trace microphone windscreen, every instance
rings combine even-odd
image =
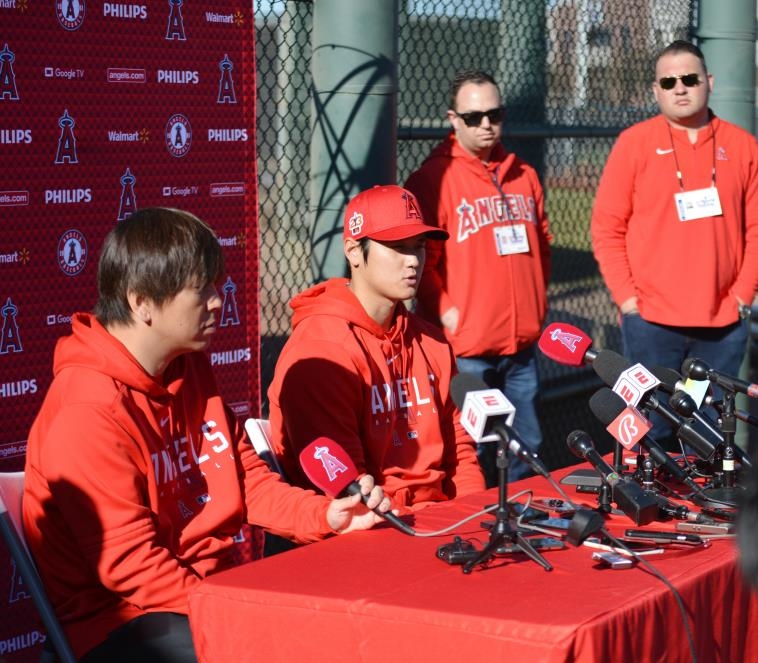
[[[466,395],[469,392],[489,389],[488,385],[476,374],[466,373],[458,373],[451,379],[450,392],[451,396],[457,408],[462,410]]]
[[[335,441],[326,437],[319,437],[304,448],[299,455],[300,463],[306,475],[312,483],[330,497],[338,497],[358,476],[357,468],[345,450]]]
[[[592,344],[592,339],[580,329],[570,324],[554,322],[548,325],[542,333],[538,341],[538,347],[546,356],[561,364],[578,367],[585,363],[585,356]]]
[[[599,421],[605,425],[610,425],[627,406],[626,402],[617,394],[607,387],[602,387],[592,395],[589,402],[590,408],[593,413]]]
[[[606,385],[614,385],[623,371],[633,365],[623,356],[611,350],[601,350],[598,354],[593,363],[593,368],[597,374]]]
[[[651,372],[661,383],[660,387],[669,392],[673,392],[677,390],[677,383],[683,380],[683,377],[676,370],[666,367],[657,366],[650,369]]]

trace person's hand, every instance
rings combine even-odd
[[[457,330],[459,322],[459,310],[456,306],[452,306],[440,316],[440,321],[445,329],[452,334]]]
[[[361,488],[361,493],[368,496],[368,502],[364,504],[360,494],[332,500],[327,510],[327,521],[331,528],[340,533],[345,533],[356,530],[368,529],[384,519],[371,510],[378,507],[379,512],[387,512],[390,508],[390,499],[385,496],[381,487],[375,486],[372,475],[364,475],[358,481]]]
[[[634,296],[629,298],[622,303],[620,307],[620,311],[622,315],[632,314],[638,312],[637,302],[637,298],[638,297]]]

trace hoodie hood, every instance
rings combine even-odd
[[[498,182],[504,182],[506,175],[518,157],[513,153],[508,153],[499,142],[493,149],[489,163],[485,164],[478,158],[465,150],[458,141],[454,132],[450,132],[447,137],[436,146],[422,164],[422,168],[427,165],[437,170],[444,171],[450,161],[456,159],[456,166],[463,166],[478,177],[488,182],[492,181],[493,172],[497,176]]]
[[[106,330],[92,313],[75,313],[72,319],[72,334],[58,340],[54,355],[53,372],[55,376],[70,368],[86,368],[101,374],[132,389],[142,392],[152,397],[166,396],[175,389],[167,389],[153,377],[147,373],[125,346]],[[181,357],[171,364],[164,375],[165,383],[170,385],[169,372],[173,372],[177,362],[183,362]]]
[[[313,286],[294,297],[290,303],[293,313],[292,324],[293,330],[306,319],[318,315],[332,316],[345,320],[352,327],[356,327],[378,338],[393,337],[402,332],[406,325],[407,311],[402,304],[396,305],[394,318],[390,329],[386,330],[368,315],[358,299],[348,287],[349,280],[345,278],[334,278]]]

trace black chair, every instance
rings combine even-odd
[[[26,587],[31,595],[46,630],[48,640],[52,643],[54,654],[47,646],[40,661],[60,661],[64,663],[76,663],[76,659],[60,624],[52,608],[26,543],[23,527],[22,512],[22,501],[24,481],[24,472],[0,472],[0,531]]]

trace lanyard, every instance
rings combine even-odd
[[[669,132],[671,147],[672,147],[676,170],[676,174],[678,179],[681,191],[684,192],[684,187],[683,178],[680,165],[678,159],[671,126],[667,122],[667,127]],[[716,161],[715,134],[715,130],[711,121],[709,123],[712,135],[712,168],[711,172],[712,178],[711,187],[716,188]]]

